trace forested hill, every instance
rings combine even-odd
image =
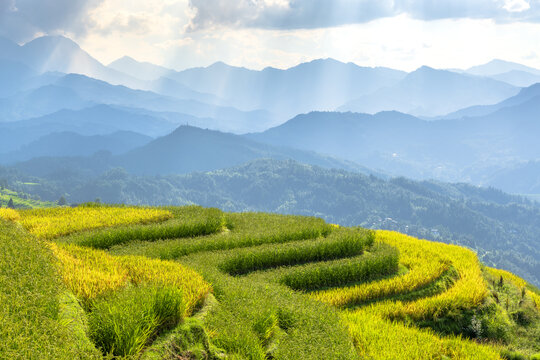
[[[214,206],[230,211],[260,211],[321,216],[330,222],[345,225],[359,225],[371,228],[392,229],[420,237],[464,245],[477,250],[483,262],[514,272],[540,286],[540,248],[537,243],[540,230],[540,208],[538,204],[492,189],[485,189],[463,184],[450,184],[426,181],[419,182],[398,178],[389,180],[338,170],[329,170],[314,166],[303,165],[292,161],[258,160],[241,166],[219,171],[178,176],[142,177],[130,175],[121,169],[110,170],[98,178],[89,180],[72,172],[68,178],[51,175],[54,180],[23,178],[15,173],[0,172],[14,186],[45,198],[53,199],[65,195],[68,202],[77,203],[97,199],[111,203],[152,204],[179,204],[194,203],[206,206]],[[27,188],[16,180],[40,181],[41,185]]]

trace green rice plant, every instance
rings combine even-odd
[[[16,224],[0,219],[0,359],[74,359],[81,358],[88,359],[97,358],[99,353],[95,348],[87,346],[83,338],[78,337],[81,333],[74,321],[66,322],[63,301],[65,291],[54,265],[54,256],[45,243],[26,232]]]
[[[321,219],[310,217],[255,213],[243,213],[241,214],[227,214],[226,221],[231,231],[200,238],[190,239],[178,239],[153,243],[139,242],[131,244],[125,247],[112,247],[111,252],[118,254],[136,254],[170,260],[191,254],[202,252],[251,247],[266,244],[282,244],[295,241],[299,241],[328,236],[332,231],[333,227]]]
[[[352,287],[324,290],[311,294],[318,300],[333,306],[344,307],[354,306],[411,292],[424,287],[439,279],[450,267],[452,262],[440,244],[424,240],[420,240],[398,233],[386,231],[376,231],[376,237],[377,241],[396,247],[400,253],[400,263],[410,270],[405,274],[375,282],[360,284]]]
[[[155,286],[137,286],[123,289],[103,298],[96,299],[89,315],[89,327],[90,337],[103,353],[118,356],[131,356],[139,354],[150,341],[162,331],[173,327],[181,322],[185,307],[181,290],[175,287]]]
[[[309,241],[301,243],[290,243],[277,247],[270,247],[262,249],[252,249],[245,251],[221,264],[220,269],[232,275],[241,275],[254,271],[267,269],[282,266],[290,266],[312,262],[329,260],[349,257],[362,254],[364,250],[372,245],[374,241],[374,232],[362,229],[346,229],[344,230],[334,231],[330,236],[325,239],[318,241]]]
[[[324,288],[347,285],[353,283],[361,283],[380,278],[397,272],[399,267],[399,253],[396,249],[384,244],[378,244],[368,253],[354,258],[333,262],[321,263],[295,268],[282,277],[279,281],[284,284],[295,290],[311,291]]]
[[[213,234],[223,230],[226,226],[224,215],[219,209],[211,208],[207,209],[197,206],[185,206],[187,207],[175,208],[172,212],[175,218],[161,224],[139,225],[134,225],[108,228],[76,234],[62,240],[62,242],[67,242],[76,244],[82,246],[104,249],[108,249],[112,246],[127,243],[133,241],[142,241],[146,242],[166,239],[181,238],[188,238]]]

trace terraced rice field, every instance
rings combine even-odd
[[[179,324],[201,318],[207,338],[199,341],[206,355],[237,359],[501,359],[502,346],[466,340],[459,332],[442,334],[447,322],[464,314],[471,314],[492,299],[485,272],[493,279],[501,278],[517,289],[522,289],[521,302],[537,307],[539,294],[527,288],[523,280],[507,272],[482,267],[474,253],[461,247],[420,240],[394,232],[337,227],[317,218],[256,213],[228,214],[218,210],[195,207],[157,209],[106,208],[88,208],[95,219],[89,224],[81,220],[69,221],[64,219],[82,214],[81,210],[58,210],[2,215],[12,221],[18,221],[30,232],[44,239],[55,239],[48,243],[65,286],[80,302],[88,318],[88,336],[103,354],[148,358],[172,351],[173,356],[185,356],[192,351],[178,344]],[[110,213],[124,211],[122,221],[110,221]],[[47,225],[38,226],[41,216]]]
[[[234,230],[201,239],[161,241],[152,245],[140,242],[123,247],[112,248],[112,253],[123,254],[129,253],[176,260],[194,267],[214,284],[220,305],[238,316],[228,318],[227,333],[235,333],[236,341],[217,335],[214,341],[229,352],[237,352],[243,356],[254,357],[253,350],[245,349],[246,344],[252,344],[260,358],[271,355],[281,358],[302,358],[301,345],[297,340],[310,338],[313,350],[332,358],[438,358],[442,355],[452,358],[472,358],[499,359],[499,350],[456,337],[441,337],[429,330],[424,330],[404,323],[425,319],[443,317],[446,313],[474,308],[488,295],[478,260],[474,253],[463,248],[414,239],[397,233],[368,231],[361,229],[339,228],[319,223],[320,231],[309,233],[308,229],[314,229],[313,218],[305,222],[306,229],[280,225],[271,220],[274,215],[248,214],[231,214],[229,218]],[[245,325],[249,318],[258,318],[257,309],[279,319],[284,313],[304,326],[288,334],[274,334],[276,343],[291,342],[286,346],[272,347],[255,339],[249,341],[251,329]],[[307,313],[314,314],[322,303],[330,305],[336,318],[316,325]],[[251,301],[252,312],[233,310],[242,294]],[[250,225],[258,221],[275,224],[257,237]],[[304,311],[286,306],[287,297],[303,297]],[[330,336],[343,339],[343,331],[349,334],[348,341],[330,346],[326,340]],[[210,316],[209,325],[214,323],[216,331],[225,325],[224,320]],[[308,329],[310,323],[320,329]],[[274,234],[269,242],[267,232]],[[294,223],[293,219],[302,219],[291,217],[287,221]],[[401,320],[402,326],[392,320]],[[416,339],[411,344],[407,339]],[[396,347],[404,350],[395,352]]]

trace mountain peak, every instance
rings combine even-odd
[[[441,71],[426,65],[424,65],[413,71],[413,73],[416,72],[434,72]]]
[[[506,73],[512,71],[521,71],[530,73],[540,75],[540,70],[517,63],[499,59],[494,59],[484,64],[474,66],[466,70],[467,73],[475,75],[486,76],[491,76]]]
[[[47,47],[56,46],[56,47],[60,46],[67,47],[73,49],[80,49],[80,47],[75,41],[63,36],[58,35],[54,36],[44,36],[36,38],[31,41],[26,43],[24,47],[32,46],[33,47],[43,47],[43,46]]]
[[[115,60],[109,64],[107,65],[110,67],[112,67],[116,65],[129,64],[137,64],[140,62],[131,57],[126,55]]]

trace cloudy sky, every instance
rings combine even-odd
[[[22,44],[38,36],[58,34],[70,37],[96,58],[106,64],[124,55],[178,69],[195,66],[205,66],[217,61],[258,69],[268,66],[283,68],[314,59],[330,57],[346,62],[351,61],[363,66],[387,66],[410,71],[424,64],[439,68],[464,68],[498,58],[513,61],[540,68],[540,0],[46,0],[0,0],[0,35]]]

